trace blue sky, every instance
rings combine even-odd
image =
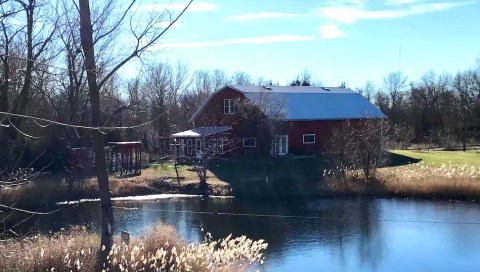
[[[321,80],[325,85],[334,86],[345,80],[352,88],[363,86],[368,79],[380,84],[383,77],[390,72],[400,70],[413,82],[430,70],[454,73],[474,66],[480,54],[480,2],[465,0],[328,0],[324,1],[302,0],[211,0],[194,2],[190,9],[155,47],[159,53],[154,55],[157,60],[173,62],[182,61],[188,63],[191,70],[220,68],[229,73],[244,71],[256,78],[261,76],[284,85],[306,69],[312,73],[314,80]],[[187,2],[183,0],[165,4],[143,2],[144,8],[161,10],[166,7],[175,12]]]

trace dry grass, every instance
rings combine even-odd
[[[35,207],[65,201],[99,197],[97,183],[95,178],[88,178],[81,183],[76,181],[71,191],[64,176],[52,176],[31,182],[28,184],[11,188],[2,188],[0,191],[0,203],[7,204],[11,204],[15,203],[21,207]],[[144,195],[152,194],[171,193],[200,194],[202,193],[199,187],[198,177],[195,172],[189,171],[187,166],[180,166],[180,176],[185,177],[179,184],[175,178],[175,172],[171,163],[166,163],[142,170],[142,175],[124,178],[110,176],[110,190],[113,197]],[[228,183],[219,180],[209,171],[208,176],[209,194],[214,195],[231,195],[231,189]]]
[[[263,251],[268,245],[262,240],[254,241],[249,239],[244,236],[236,238],[229,237],[216,241],[211,240],[208,234],[203,243],[193,244],[187,244],[178,238],[177,234],[171,226],[157,225],[146,235],[133,239],[129,245],[121,244],[114,245],[108,256],[108,263],[104,265],[105,271],[244,271],[257,267],[264,262]],[[49,236],[40,235],[20,240],[11,240],[0,243],[0,271],[95,271],[100,238],[95,234],[84,229],[76,228],[70,231]]]
[[[480,200],[480,168],[472,165],[460,165],[452,163],[439,165],[436,163],[421,163],[404,166],[380,168],[373,179],[366,180],[361,171],[355,170],[351,170],[347,171],[347,177],[345,181],[340,181],[338,173],[334,171],[326,172],[325,177],[325,182],[321,184],[319,191],[325,193],[331,193],[345,195],[364,195],[391,196],[446,199],[473,200]]]
[[[383,181],[386,191],[396,195],[457,199],[480,199],[480,167],[463,165],[449,164],[443,164],[439,166],[435,164],[417,164],[399,167],[384,168],[379,170],[378,178]]]

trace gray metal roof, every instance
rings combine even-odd
[[[269,115],[276,115],[277,119],[284,120],[328,120],[351,119],[376,118],[386,118],[386,116],[375,106],[359,93],[340,87],[288,86],[227,85],[216,92],[220,92],[226,88],[230,88],[240,92],[246,97],[265,111]],[[193,116],[191,120],[195,118],[209,102],[209,98]],[[215,95],[215,93],[210,96],[211,98]]]
[[[338,94],[345,93],[353,93],[352,91],[346,88],[338,87],[326,87],[304,86],[269,86],[247,85],[228,85],[224,87],[230,87],[243,93],[257,93],[262,92],[285,93],[308,93],[312,94],[327,93],[334,93]]]

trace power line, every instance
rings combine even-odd
[[[42,66],[49,67],[61,70],[69,71],[74,72],[89,71],[98,72],[94,69],[89,69],[91,70],[86,69],[78,70],[68,68],[57,66],[43,62],[37,61],[35,60],[22,57],[10,55],[6,55],[2,54],[1,57],[12,58],[22,60],[29,62],[32,62],[38,65]]]
[[[141,208],[133,208],[117,206],[111,206],[115,209],[132,210],[141,210],[161,212],[181,213],[192,214],[218,215],[223,216],[263,217],[280,218],[308,219],[338,220],[352,220],[348,218],[331,217],[317,216],[283,215],[275,214],[266,214],[244,213],[220,212],[198,211],[177,210],[163,209]],[[408,223],[415,223],[438,224],[443,224],[466,225],[480,225],[480,222],[467,222],[445,221],[416,220],[387,219],[379,219],[378,222],[385,222]]]
[[[0,115],[11,116],[20,118],[33,120],[40,121],[56,125],[67,127],[82,129],[97,130],[101,131],[102,130],[120,130],[133,129],[147,125],[157,120],[162,117],[165,113],[160,114],[156,117],[146,122],[139,124],[131,126],[120,126],[114,127],[102,126],[96,127],[76,125],[64,123],[43,118],[26,115],[4,112],[0,111]]]

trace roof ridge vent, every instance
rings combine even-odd
[[[325,87],[321,87],[322,89],[326,91],[330,91],[330,88]]]
[[[262,86],[263,88],[268,90],[272,90],[273,89],[269,86]]]

